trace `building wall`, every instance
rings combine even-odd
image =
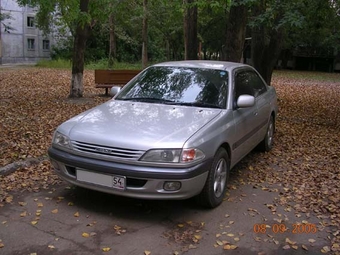
[[[13,63],[38,62],[38,60],[50,58],[50,51],[52,43],[52,39],[50,36],[46,36],[37,28],[29,22],[35,19],[36,11],[35,9],[28,6],[22,7],[18,6],[15,0],[0,0],[0,7],[2,8],[2,12],[11,14],[12,19],[3,21],[8,25],[14,28],[10,33],[5,32],[3,26],[1,26],[1,48],[2,48],[0,57],[1,59],[0,64]]]

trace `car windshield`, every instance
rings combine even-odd
[[[116,98],[116,100],[124,100],[139,101],[153,103],[158,103],[193,106],[219,108],[225,108],[228,89],[228,75],[227,71],[221,70],[196,68],[182,67],[156,66],[147,69],[130,82],[119,94]]]

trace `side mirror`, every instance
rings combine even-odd
[[[110,95],[113,97],[117,95],[121,89],[121,87],[115,86],[113,87],[112,87],[110,91]]]
[[[237,100],[237,107],[242,108],[247,108],[251,107],[255,105],[255,97],[250,95],[240,95]]]

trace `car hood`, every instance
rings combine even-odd
[[[122,148],[128,148],[140,150],[146,150],[152,148],[182,148],[185,142],[195,133],[219,114],[221,109],[191,107],[189,106],[179,106],[160,104],[156,104],[126,101],[111,100],[105,103],[87,111],[77,116],[62,124],[58,129],[58,131],[68,135],[71,140],[81,142],[106,146],[112,146]]]

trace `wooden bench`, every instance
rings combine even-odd
[[[95,70],[95,87],[98,88],[105,88],[105,95],[108,95],[108,89],[112,88],[114,86],[123,86],[139,73],[142,71],[140,70]]]

